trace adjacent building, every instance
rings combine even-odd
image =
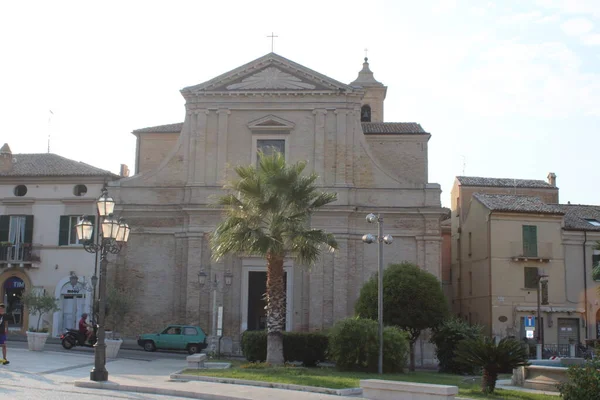
[[[219,263],[212,261],[208,237],[223,216],[212,204],[213,196],[221,194],[224,181],[232,176],[232,166],[256,164],[257,150],[279,149],[290,162],[308,159],[308,171],[317,173],[322,190],[337,192],[339,201],[312,216],[312,226],[325,229],[335,234],[341,248],[334,254],[327,254],[309,271],[307,266],[295,265],[291,259],[285,261],[287,300],[286,329],[308,331],[328,329],[337,320],[352,315],[361,286],[377,271],[377,247],[364,244],[361,237],[377,228],[365,222],[366,213],[380,212],[386,220],[386,233],[395,236],[394,244],[385,248],[387,262],[412,261],[439,278],[441,274],[441,234],[440,219],[444,213],[440,201],[440,186],[428,181],[428,142],[431,136],[419,124],[411,122],[384,122],[384,102],[388,88],[375,79],[366,58],[356,80],[347,85],[276,54],[271,53],[201,84],[180,90],[186,102],[184,122],[134,130],[137,141],[136,176],[109,184],[109,189],[122,216],[126,217],[133,230],[128,245],[109,266],[111,279],[130,289],[136,296],[135,312],[128,320],[129,335],[157,329],[168,323],[182,322],[200,325],[212,335],[217,335],[218,315],[222,315],[222,350],[237,352],[242,331],[265,328],[264,300],[266,269],[264,260],[256,257],[230,257]]]
[[[81,162],[75,161],[53,154],[13,154],[5,143],[0,150],[0,295],[6,307],[10,331],[22,332],[36,324],[31,320],[21,301],[21,296],[25,290],[45,291],[59,299],[60,311],[46,317],[41,326],[49,329],[54,336],[59,335],[63,329],[76,327],[78,315],[91,310],[93,296],[91,282],[95,267],[95,255],[87,253],[77,239],[74,228],[82,215],[96,215],[95,202],[107,182],[119,177],[114,174]],[[77,276],[78,284],[72,285],[70,279]]]
[[[526,316],[537,316],[536,329],[531,340],[536,340],[541,324],[545,343],[562,345],[597,338],[598,286],[594,280],[593,267],[596,258],[594,249],[600,236],[600,206],[559,205],[555,174],[549,173],[548,181],[536,180],[483,178],[475,177],[457,177],[452,192],[452,305],[454,313],[467,321],[484,325],[487,333],[496,337],[511,336],[527,340]],[[541,313],[538,317],[538,303]]]

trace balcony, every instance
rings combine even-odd
[[[553,250],[553,242],[538,242],[537,247],[537,254],[535,255],[529,254],[525,256],[523,246],[522,240],[517,242],[510,242],[510,256],[513,261],[518,262],[524,262],[531,261],[535,262],[548,263],[552,260],[554,255]]]
[[[32,251],[32,245],[29,243],[21,243],[17,244],[7,243],[0,243],[0,266],[8,265],[9,267],[15,265],[22,267],[26,265],[32,266],[31,265],[39,261],[39,257],[35,256]]]

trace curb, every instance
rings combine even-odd
[[[195,391],[194,392],[190,391],[173,389],[166,389],[142,386],[123,385],[113,382],[97,382],[86,380],[84,381],[75,381],[74,386],[84,388],[118,391],[163,395],[168,396],[181,397],[206,400],[239,400],[246,399],[243,397],[237,397],[202,393]]]
[[[342,396],[353,396],[362,395],[363,391],[361,388],[335,389],[289,384],[283,384],[279,383],[237,379],[185,374],[181,373],[185,370],[181,370],[170,375],[170,380],[185,381],[199,381],[216,383],[233,384],[268,388],[272,388],[322,394]]]

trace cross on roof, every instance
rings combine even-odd
[[[266,36],[271,38],[271,52],[273,52],[274,44],[274,38],[279,36],[274,35],[274,34],[272,31],[271,35]]]
[[[364,49],[365,53],[365,58],[369,57],[368,56],[367,52],[368,54],[368,49],[366,48]]]

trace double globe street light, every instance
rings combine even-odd
[[[363,234],[362,241],[368,245],[378,241],[378,318],[379,348],[378,371],[379,375],[383,373],[383,269],[383,244],[392,244],[394,238],[390,235],[383,235],[383,217],[371,213],[366,216],[367,223],[372,223],[377,222],[378,226],[378,232],[377,236],[370,234]]]
[[[95,360],[94,368],[90,371],[90,380],[95,381],[108,381],[108,373],[106,368],[105,317],[106,293],[107,257],[108,253],[115,254],[119,253],[123,244],[127,242],[130,231],[129,225],[121,218],[117,219],[113,215],[115,204],[114,200],[108,196],[107,190],[103,188],[101,196],[97,200],[98,213],[101,219],[101,228],[99,240],[96,244],[92,240],[94,225],[85,215],[75,227],[78,240],[83,243],[84,249],[90,253],[100,253],[101,258],[99,284],[98,315],[98,328],[97,341],[94,346]]]

